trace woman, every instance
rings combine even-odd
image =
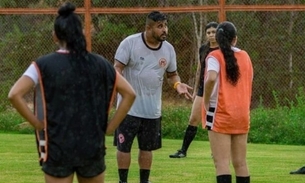
[[[236,183],[250,183],[250,177],[246,160],[246,153],[247,139],[250,123],[250,108],[253,74],[253,70],[251,61],[249,56],[246,52],[235,47],[237,41],[236,28],[231,22],[223,22],[217,27],[216,38],[220,49],[209,54],[206,59],[206,67],[204,87],[204,98],[203,120],[205,126],[208,130],[210,144],[216,169],[217,183],[231,183],[230,161],[232,161],[236,176]]]
[[[215,38],[216,30],[218,23],[214,22],[211,22],[206,25],[205,30],[207,42],[200,47],[199,52],[199,62],[196,74],[195,84],[194,91],[197,91],[197,93],[195,92],[193,98],[194,102],[193,102],[191,114],[189,120],[189,124],[186,129],[183,141],[182,147],[175,153],[171,155],[168,156],[171,158],[182,158],[186,157],[188,148],[191,143],[195,137],[196,135],[198,126],[201,121],[201,109],[202,105],[203,87],[203,79],[205,67],[205,60],[207,55],[211,52],[219,48]]]
[[[98,55],[89,53],[86,49],[86,41],[83,34],[81,21],[75,13],[75,6],[70,3],[66,3],[59,8],[57,17],[54,24],[54,38],[60,47],[56,52],[45,55],[33,62],[24,74],[14,85],[9,93],[9,98],[12,104],[21,115],[31,124],[35,127],[40,160],[45,177],[45,183],[72,183],[75,172],[80,183],[91,183],[104,182],[105,160],[105,134],[110,134],[115,130],[127,113],[131,106],[135,98],[135,92],[129,84],[121,75],[117,73],[112,65],[102,57]],[[112,97],[115,92],[120,93],[123,99],[119,105],[112,119],[108,123],[108,116]],[[35,86],[35,116],[27,106],[24,100],[24,95],[28,93]]]

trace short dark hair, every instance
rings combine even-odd
[[[154,11],[150,12],[147,16],[146,20],[146,24],[148,24],[152,21],[155,22],[167,20],[167,15],[158,11]]]
[[[210,27],[217,28],[218,24],[217,22],[209,22],[205,27],[205,31],[207,31],[207,29],[212,28]]]

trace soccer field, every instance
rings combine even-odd
[[[215,177],[214,169],[208,142],[204,141],[194,141],[190,146],[187,158],[177,159],[171,159],[167,156],[173,153],[180,148],[181,140],[175,140],[163,139],[163,148],[159,150],[155,151],[153,164],[151,174],[151,183],[158,183],[212,183],[216,182]],[[251,175],[251,182],[256,183],[305,183],[305,175],[290,175],[289,172],[298,168],[305,164],[305,146],[299,146],[271,145],[257,144],[249,144],[248,149],[248,162]],[[38,164],[38,156],[36,150],[34,135],[4,134],[0,134],[0,183],[44,183],[43,174]],[[116,159],[116,150],[112,145],[112,137],[107,137],[107,149],[106,162],[107,166],[105,183],[118,183]],[[132,153],[132,161],[129,173],[129,183],[138,183],[137,145],[135,142]]]

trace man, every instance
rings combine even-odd
[[[169,83],[180,94],[184,94],[188,100],[193,96],[187,91],[192,87],[180,82],[180,78],[177,72],[176,54],[174,48],[169,42],[165,41],[168,32],[167,21],[167,17],[162,12],[154,11],[147,16],[145,30],[144,32],[131,35],[122,41],[117,50],[115,56],[115,69],[125,77],[133,87],[137,96],[135,101],[127,116],[116,131],[115,140],[114,144],[117,145],[117,160],[120,183],[126,183],[131,159],[130,153],[133,140],[137,135],[138,141],[139,153],[138,160],[140,171],[140,183],[148,183],[152,161],[152,151],[161,148],[161,100],[163,79],[165,72]],[[120,101],[120,95],[117,100]]]

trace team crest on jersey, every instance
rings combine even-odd
[[[166,59],[165,58],[161,58],[159,61],[159,66],[161,67],[165,67],[167,63]]]

